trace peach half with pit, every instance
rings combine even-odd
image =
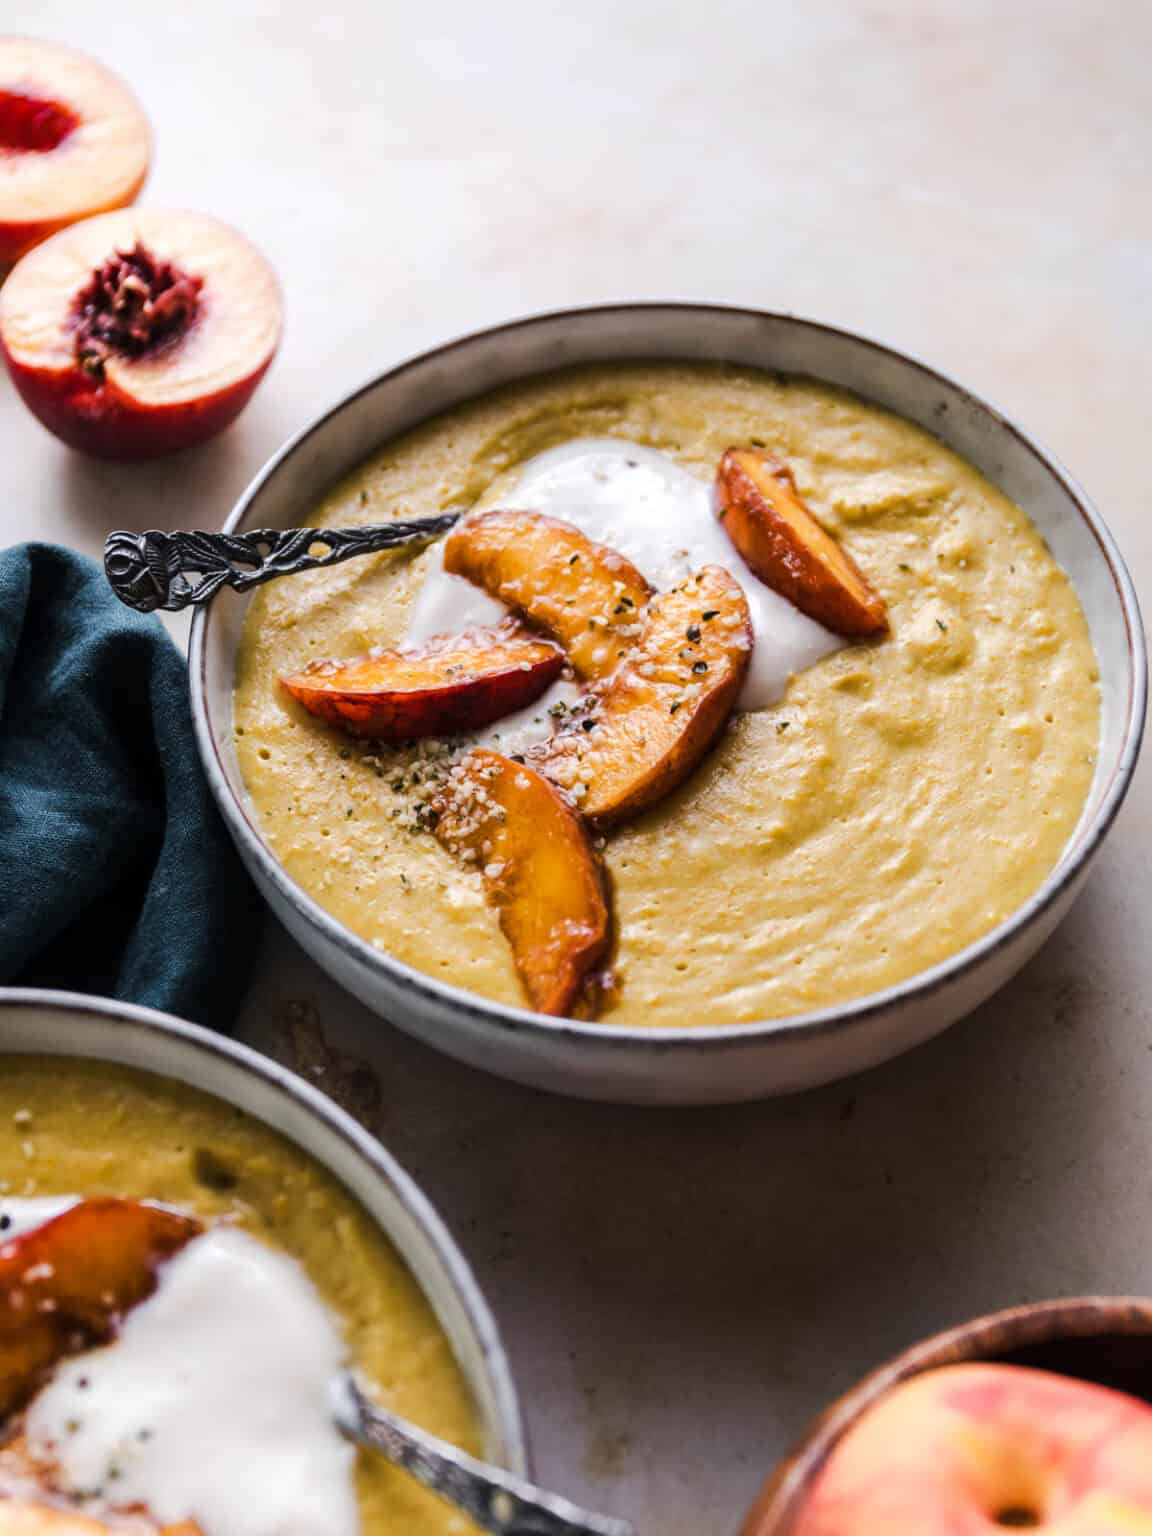
[[[200,213],[126,209],[74,224],[25,255],[0,291],[0,347],[18,392],[41,423],[68,445],[98,457],[127,460],[155,457],[200,443],[230,425],[247,403],[273,359],[280,339],[282,307],[278,280],[264,257],[238,231]]]
[[[71,48],[33,38],[5,37],[0,38],[0,274],[39,242],[76,221],[133,203],[145,180],[151,160],[152,136],[147,117],[128,87],[96,60]]]

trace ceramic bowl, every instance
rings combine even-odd
[[[742,1529],[741,1536],[789,1536],[815,1480],[839,1440],[864,1413],[895,1385],[926,1370],[966,1362],[993,1362],[1049,1370],[1109,1387],[1152,1402],[1152,1299],[1087,1297],[1029,1304],[976,1319],[919,1343],[866,1377],[822,1414],[800,1443],[771,1476]]]
[[[529,1469],[520,1411],[505,1352],[492,1317],[467,1264],[439,1217],[416,1185],[372,1136],[318,1091],[282,1067],[251,1050],[198,1027],[152,1010],[76,994],[0,988],[0,1073],[4,1056],[30,1053],[89,1058],[135,1068],[186,1083],[236,1107],[282,1134],[331,1172],[358,1201],[403,1258],[434,1309],[472,1393],[488,1459],[526,1476]]]
[[[1033,955],[1071,905],[1126,793],[1138,751],[1145,711],[1146,657],[1137,601],[1123,562],[1101,518],[1073,482],[1021,429],[947,377],[893,349],[834,328],[783,315],[696,305],[627,305],[547,315],[466,337],[397,367],[353,394],[287,444],[246,491],[225,525],[230,530],[298,525],[330,486],[391,437],[491,389],[566,365],[637,360],[723,361],[807,376],[846,388],[927,428],[976,465],[1029,514],[1074,584],[1087,617],[1102,673],[1102,724],[1097,770],[1083,814],[1057,866],[1026,904],[977,942],[906,982],[859,1000],[783,1019],[738,1026],[644,1029],[552,1019],[488,1001],[425,975],[374,949],[328,914],[288,877],[262,836],[238,769],[233,743],[232,682],[246,599],[224,591],[194,618],[190,648],[191,691],[200,751],[210,783],[243,859],[277,916],[310,954],[341,984],[392,1023],[465,1062],[528,1084],[576,1096],[634,1103],[719,1103],[794,1091],[863,1070],[930,1038],[987,998]]]

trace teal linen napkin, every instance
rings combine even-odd
[[[184,662],[160,623],[122,607],[94,563],[62,546],[27,544],[0,551],[0,984],[63,988],[141,1003],[216,1027],[228,1027],[240,1002],[255,945],[261,908],[210,797],[195,748]]]

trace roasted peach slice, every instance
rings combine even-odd
[[[611,928],[604,871],[580,818],[557,789],[532,768],[490,750],[477,749],[454,770],[435,805],[437,838],[459,859],[482,870],[486,897],[496,909],[531,1006],[540,1013],[563,1016],[570,1012],[586,979],[608,952]]]
[[[299,673],[281,678],[283,685],[309,712],[356,735],[397,743],[424,737],[460,734],[481,728],[533,702],[555,678],[564,664],[563,652],[546,640],[502,628],[435,637],[423,645],[373,651],[348,662],[317,661]]]
[[[719,464],[717,483],[719,514],[736,549],[760,580],[793,603],[798,609],[834,633],[860,638],[878,635],[888,628],[886,605],[849,556],[816,519],[798,493],[790,467],[775,456],[756,448],[728,448]]]
[[[132,1201],[108,1198],[83,1201],[47,1223],[0,1246],[0,1414],[7,1411],[34,1387],[41,1372],[73,1348],[76,1334],[101,1340],[111,1333],[122,1315],[153,1291],[159,1266],[202,1230],[193,1218]]]
[[[500,509],[470,516],[453,530],[443,548],[445,569],[470,580],[553,636],[566,650],[573,669],[582,679],[595,680],[608,676],[638,633],[639,620],[652,592],[645,578],[623,555],[591,540],[569,523],[541,514]]]
[[[26,1318],[18,1332],[8,1333],[0,1330],[0,1421],[13,1408],[19,1405],[40,1380],[45,1376],[66,1351],[58,1321],[50,1316],[32,1316]]]
[[[640,638],[608,682],[592,694],[586,716],[529,752],[527,761],[567,790],[590,822],[603,828],[644,810],[669,793],[691,773],[719,734],[733,707],[750,661],[753,642],[751,619],[742,587],[723,567],[708,566],[650,603]]]

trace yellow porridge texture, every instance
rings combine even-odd
[[[210,1222],[227,1219],[300,1262],[345,1331],[351,1359],[393,1409],[456,1444],[478,1450],[478,1432],[468,1389],[430,1307],[403,1262],[362,1209],[328,1172],[273,1131],[222,1102],[166,1079],[110,1065],[69,1059],[5,1056],[0,1074],[0,1190],[12,1196],[110,1195],[167,1202]],[[357,1476],[364,1536],[388,1536],[400,1530],[416,1536],[464,1536],[476,1528],[380,1458],[360,1454]]]
[[[1079,818],[1094,770],[1099,708],[1096,661],[1078,599],[1028,518],[967,463],[925,431],[851,396],[813,382],[712,365],[608,366],[558,373],[474,401],[387,445],[314,510],[318,526],[377,521],[499,499],[502,478],[540,451],[578,437],[620,437],[659,449],[708,482],[728,445],[760,443],[790,462],[802,494],[887,600],[893,633],[879,642],[851,645],[794,678],[778,708],[737,716],[715,751],[679,792],[607,841],[618,921],[617,990],[603,1025],[708,1026],[776,1018],[853,999],[901,981],[963,948],[1012,912],[1051,871]],[[419,971],[506,1003],[524,1002],[511,957],[475,872],[462,871],[432,837],[411,829],[410,792],[391,750],[353,741],[308,715],[279,689],[277,677],[322,657],[346,658],[401,637],[427,557],[378,556],[270,584],[251,603],[238,665],[235,718],[240,765],[266,839],[291,877],[353,931]]]

